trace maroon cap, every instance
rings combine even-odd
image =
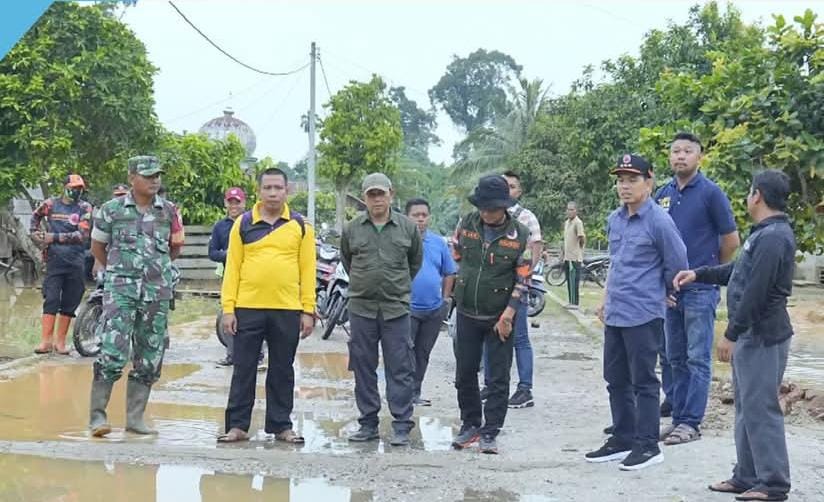
[[[225,193],[224,200],[236,199],[241,202],[245,202],[246,196],[244,192],[241,188],[237,187],[233,187],[228,189]]]

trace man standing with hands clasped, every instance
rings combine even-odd
[[[782,381],[793,331],[787,309],[787,298],[791,295],[796,243],[788,217],[785,213],[790,187],[787,175],[777,170],[767,170],[755,175],[747,201],[748,212],[755,224],[736,261],[720,265],[679,272],[672,283],[677,290],[693,282],[727,286],[728,328],[717,344],[717,355],[720,362],[732,362],[735,410],[735,440],[737,459],[731,478],[708,486],[711,491],[739,494],[737,500],[786,500],[790,487],[789,462],[784,427],[784,417],[778,402],[778,389]]]
[[[351,441],[362,442],[378,439],[379,413],[381,402],[378,386],[377,367],[379,362],[378,345],[382,346],[386,384],[386,399],[393,418],[393,436],[389,443],[395,446],[409,446],[409,434],[414,425],[412,420],[415,377],[415,364],[410,327],[410,294],[412,280],[421,268],[423,252],[422,239],[417,227],[409,218],[390,209],[394,192],[391,181],[383,173],[371,173],[364,178],[361,186],[368,210],[355,218],[344,228],[341,238],[341,254],[342,262],[350,277],[350,315],[351,337],[349,344],[349,368],[354,373],[356,402],[361,415],[358,420],[361,428],[347,438]]]
[[[266,407],[265,432],[274,435],[276,440],[291,443],[303,443],[304,439],[292,429],[291,415],[294,399],[294,358],[300,338],[307,338],[314,329],[316,260],[314,230],[299,213],[290,210],[286,203],[288,182],[286,173],[276,168],[269,168],[258,174],[258,200],[253,209],[236,218],[231,230],[221,293],[224,331],[233,337],[233,372],[225,419],[225,434],[218,438],[219,443],[247,440],[254,405],[258,355],[265,339],[269,353],[269,365],[266,378]]]

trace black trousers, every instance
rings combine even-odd
[[[293,364],[299,340],[300,322],[301,312],[288,310],[237,308],[235,312],[237,319],[237,331],[234,337],[233,370],[228,402],[225,414],[225,428],[227,432],[232,428],[237,428],[248,432],[255,399],[258,357],[261,351],[262,341],[266,340],[269,353],[269,364],[265,382],[266,404],[265,433],[275,434],[292,428],[291,416],[294,400],[294,371]]]
[[[658,444],[660,413],[659,403],[660,383],[655,372],[659,345],[663,330],[663,319],[655,319],[643,325],[632,327],[605,326],[604,361],[604,377],[607,383],[615,437],[628,445],[643,447]]]
[[[415,359],[415,368],[414,397],[419,398],[421,394],[421,388],[428,366],[431,352],[437,340],[443,320],[447,314],[447,305],[445,302],[440,308],[429,311],[411,311],[410,316],[411,334],[413,342]]]
[[[458,312],[457,316],[456,355],[456,387],[462,423],[479,427],[485,418],[480,434],[497,436],[504,423],[508,407],[510,378],[513,352],[514,330],[504,343],[493,330],[497,320],[477,320],[466,316]],[[487,363],[489,367],[489,381],[487,387],[489,393],[486,403],[482,406],[478,381],[478,374],[484,346],[487,353]]]
[[[59,314],[69,317],[74,317],[76,310],[82,299],[85,288],[82,265],[74,269],[59,267],[54,269],[47,267],[47,272],[43,282],[42,293],[44,299],[43,314]]]

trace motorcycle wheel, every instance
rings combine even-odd
[[[324,327],[324,331],[321,338],[325,340],[330,337],[337,325],[342,324],[342,318],[346,308],[347,300],[336,294],[331,297],[329,301],[330,306],[328,310],[329,313]]]
[[[544,309],[546,304],[546,300],[544,294],[536,291],[530,290],[529,293],[529,301],[527,313],[528,317],[533,317],[539,315]]]
[[[606,281],[608,267],[603,265],[601,265],[587,271],[587,277],[590,279],[600,287],[603,288]]]
[[[216,318],[215,327],[215,332],[217,337],[221,344],[225,347],[227,346],[226,335],[224,331],[222,321],[223,315],[222,311],[219,311]]]
[[[97,331],[98,322],[102,314],[102,304],[97,303],[91,304],[86,303],[82,306],[75,319],[72,335],[73,341],[73,345],[79,354],[85,357],[94,357],[98,355],[101,349],[101,341],[98,336]]]
[[[563,264],[556,264],[547,271],[546,275],[546,279],[549,284],[553,286],[561,286],[566,282],[566,278],[565,273],[563,268]]]

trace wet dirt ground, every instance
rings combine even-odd
[[[221,432],[231,370],[213,364],[224,354],[213,333],[213,317],[170,327],[172,344],[146,414],[160,433],[157,437],[140,437],[124,432],[124,380],[117,384],[108,410],[115,430],[108,439],[90,439],[85,431],[92,360],[78,357],[40,357],[29,364],[0,368],[0,501],[212,501],[314,501],[419,500],[470,501],[582,501],[631,500],[635,501],[732,500],[727,496],[709,494],[705,484],[728,477],[734,458],[730,406],[705,431],[702,441],[664,449],[666,463],[637,473],[620,472],[615,463],[596,465],[583,462],[583,453],[599,446],[605,438],[600,431],[610,420],[601,369],[601,341],[552,303],[531,332],[535,358],[535,408],[508,411],[506,426],[499,439],[500,455],[487,457],[476,450],[454,451],[448,446],[459,425],[454,386],[454,358],[449,337],[444,332],[435,346],[423,393],[434,405],[416,408],[412,447],[399,449],[388,445],[391,417],[382,409],[381,441],[363,445],[349,445],[344,436],[357,427],[352,375],[347,369],[345,334],[339,330],[326,342],[316,335],[302,342],[296,364],[294,424],[308,442],[301,447],[277,443],[263,433],[263,373],[259,377],[258,398],[252,426],[253,441],[234,445],[218,445],[214,439]],[[824,425],[792,416],[787,427],[794,483],[793,500],[824,501],[824,462]],[[724,411],[715,401],[709,407]]]

